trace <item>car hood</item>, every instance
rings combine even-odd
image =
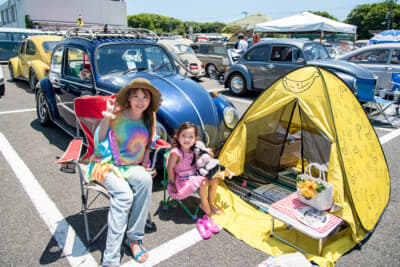
[[[162,104],[158,112],[159,118],[165,120],[161,123],[171,131],[179,126],[183,122],[190,121],[200,126],[204,132],[206,131],[211,143],[217,142],[218,131],[217,127],[221,124],[221,119],[214,102],[209,93],[201,86],[192,80],[177,74],[165,73],[139,72],[116,75],[98,80],[97,87],[115,93],[130,82],[133,78],[146,78],[155,86],[159,89],[162,95]]]
[[[367,78],[373,78],[373,75],[365,68],[356,64],[348,62],[337,60],[316,60],[314,61],[308,61],[308,64],[316,65],[322,67],[329,69],[340,71],[351,75],[355,75],[356,77]]]

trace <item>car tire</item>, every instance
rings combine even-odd
[[[29,74],[29,82],[30,90],[31,88],[32,92],[34,92],[38,79],[37,79],[35,71],[31,68]]]
[[[215,65],[214,64],[210,64],[208,65],[207,65],[206,69],[206,73],[207,77],[211,78],[215,78],[217,73],[217,69]]]
[[[10,80],[13,81],[15,80],[15,78],[12,64],[9,64],[9,68]]]
[[[242,96],[246,94],[247,92],[247,84],[245,79],[242,74],[236,73],[235,73],[230,76],[228,86],[229,84],[229,89],[232,94],[236,96]]]
[[[50,113],[49,108],[46,97],[43,91],[41,90],[39,90],[36,99],[36,106],[37,116],[40,124],[44,126],[48,126],[51,125]]]

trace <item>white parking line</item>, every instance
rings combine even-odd
[[[0,112],[0,115],[12,114],[13,113],[27,112],[36,111],[36,109],[34,108],[30,108],[32,109],[24,109],[16,110],[6,111]]]
[[[149,257],[147,261],[143,264],[137,263],[136,261],[132,260],[122,265],[121,267],[140,266],[153,266],[167,259],[189,247],[190,247],[202,240],[202,238],[199,233],[197,229],[195,228],[167,242],[156,248],[149,251]]]
[[[382,145],[386,143],[400,135],[400,129],[395,129],[397,130],[392,131],[389,133],[379,138],[379,140]]]
[[[2,133],[0,131],[0,150],[10,166],[37,210],[41,218],[47,225],[50,231],[60,247],[61,247],[65,256],[69,262],[71,266],[98,266],[95,260],[82,242],[57,208],[55,204],[49,197],[45,191],[37,181],[32,173],[19,156]]]

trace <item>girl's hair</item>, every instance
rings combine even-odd
[[[150,97],[150,103],[147,109],[144,111],[143,116],[143,120],[149,132],[149,141],[147,145],[148,149],[149,148],[152,142],[154,131],[155,133],[155,129],[156,117],[155,112],[153,112],[153,105],[154,107],[153,99],[152,95],[150,91],[146,89],[134,88],[129,88],[128,90],[124,90],[120,91],[116,94],[116,101],[121,110],[128,109],[131,107],[129,99],[137,90],[142,90],[144,94],[148,94]]]

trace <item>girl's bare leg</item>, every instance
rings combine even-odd
[[[218,184],[218,178],[214,178],[210,180],[209,179],[208,196],[208,202],[212,213],[219,215],[221,214],[221,210],[219,209],[213,204]]]
[[[207,215],[211,216],[212,214],[212,210],[211,210],[207,196],[208,183],[207,179],[204,179],[204,180],[201,184],[199,191],[200,191],[200,196],[201,202],[200,207]]]

